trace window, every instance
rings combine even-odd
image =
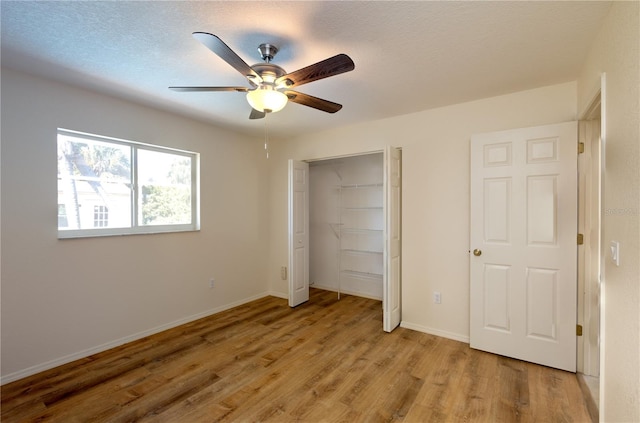
[[[199,154],[195,153],[59,129],[57,141],[58,153],[58,237],[63,238],[199,230],[198,171]]]
[[[103,205],[94,205],[94,227],[108,227],[108,208]]]

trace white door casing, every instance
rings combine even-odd
[[[401,316],[400,293],[401,275],[401,152],[398,148],[388,147],[384,151],[384,195],[385,199],[384,210],[385,229],[384,234],[385,245],[384,250],[383,293],[383,331],[390,332],[400,324]]]
[[[308,219],[309,213],[309,166],[307,162],[288,160],[288,229],[289,257],[288,262],[289,270],[288,274],[289,292],[289,306],[294,307],[308,301],[309,297],[309,223]]]
[[[600,282],[601,238],[600,233],[601,229],[600,216],[601,203],[600,194],[601,189],[600,184],[601,173],[600,164],[600,127],[601,123],[599,119],[580,121],[578,134],[580,142],[584,144],[584,151],[578,158],[579,179],[578,186],[579,213],[578,220],[578,225],[580,233],[584,234],[585,242],[579,249],[578,260],[578,282],[579,292],[582,298],[578,297],[578,323],[584,327],[582,339],[578,344],[578,371],[586,375],[595,377],[599,376],[600,300]]]
[[[471,141],[471,179],[470,290],[470,344],[473,348],[565,370],[575,372],[576,368],[577,218],[577,122],[568,123],[474,135]]]

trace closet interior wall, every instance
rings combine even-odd
[[[382,300],[383,283],[383,157],[382,153],[318,161],[310,163],[309,177],[310,189],[309,207],[310,239],[310,282],[314,287],[353,295]]]

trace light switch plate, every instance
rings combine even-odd
[[[618,266],[620,265],[620,246],[619,242],[615,241],[611,241],[610,244],[610,253],[612,261]]]

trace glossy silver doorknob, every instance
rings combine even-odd
[[[473,252],[474,255],[477,256],[481,256],[482,252],[482,251],[478,249],[474,249]]]

